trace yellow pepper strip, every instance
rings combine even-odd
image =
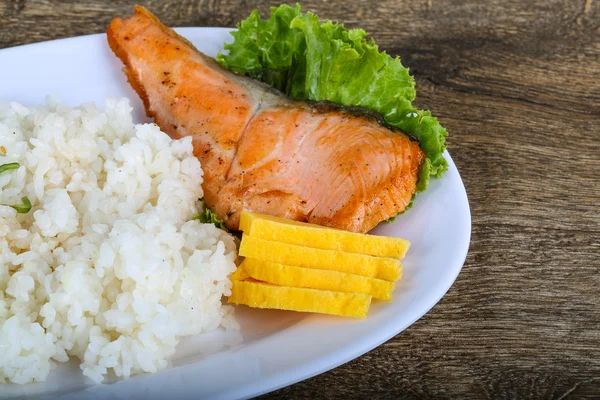
[[[322,249],[335,250],[347,252],[402,259],[408,250],[410,243],[405,239],[356,233],[321,226],[312,224],[294,221],[262,214],[245,212],[241,212],[240,229],[247,235],[262,239]]]
[[[283,286],[307,288],[344,292],[368,294],[375,298],[385,300],[391,300],[391,294],[395,286],[393,282],[335,271],[312,269],[267,262],[248,258],[246,258],[240,266],[249,276],[257,280]]]
[[[397,280],[401,274],[402,265],[399,260],[392,258],[380,257],[330,250],[317,249],[266,240],[244,235],[242,239],[239,251],[239,255],[250,258],[287,265],[309,268],[330,270],[392,281]]]
[[[361,318],[366,316],[371,300],[371,296],[357,293],[348,293],[301,288],[278,286],[252,280],[233,280],[232,294],[229,298],[229,303],[243,304],[256,308],[266,308],[307,312],[312,312]]]

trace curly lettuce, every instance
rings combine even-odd
[[[204,211],[192,217],[193,220],[198,220],[202,223],[208,223],[213,224],[217,227],[229,233],[229,230],[224,226],[224,221],[218,218],[217,214],[208,208],[203,200],[201,200],[201,207]]]
[[[392,57],[384,51],[380,52],[373,39],[367,39],[367,33],[361,29],[345,29],[343,25],[328,20],[321,22],[317,16],[310,12],[303,14],[300,5],[271,7],[271,15],[266,19],[262,19],[256,10],[237,25],[238,30],[231,33],[234,38],[233,42],[224,46],[227,53],[219,53],[217,60],[226,68],[264,82],[298,100],[329,101],[346,106],[361,106],[378,112],[387,123],[418,139],[421,148],[427,157],[420,170],[417,191],[421,192],[426,189],[431,176],[441,177],[449,166],[443,156],[447,132],[429,111],[416,109],[412,104],[416,94],[414,79],[398,57]]]

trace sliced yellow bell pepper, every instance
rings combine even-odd
[[[372,256],[331,250],[317,249],[290,244],[266,240],[244,235],[239,250],[239,255],[250,258],[287,265],[309,268],[330,270],[392,281],[396,280],[401,276],[402,265],[399,260],[393,258]]]
[[[232,295],[228,298],[229,303],[243,304],[256,308],[266,308],[307,312],[312,312],[360,318],[365,318],[371,301],[371,296],[363,294],[328,291],[280,286],[248,279],[249,280],[233,280]]]
[[[374,298],[385,300],[390,300],[392,291],[394,290],[395,284],[388,281],[334,271],[305,268],[273,263],[247,258],[240,264],[240,269],[244,271],[251,277],[257,280],[282,286],[286,286],[355,293],[361,293],[370,295]]]
[[[402,259],[408,250],[410,243],[404,239],[356,233],[325,227],[318,225],[294,221],[267,215],[243,211],[241,214],[240,229],[247,235],[262,239],[322,249],[335,250],[347,252]]]

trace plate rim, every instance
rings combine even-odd
[[[472,215],[464,182],[448,150],[443,154],[449,164],[449,168],[456,171],[460,185],[458,189],[462,198],[459,202],[465,205],[465,225],[469,227],[463,246],[460,250],[460,256],[456,257],[455,263],[459,265],[454,272],[448,282],[435,298],[426,305],[426,311],[403,322],[398,319],[392,319],[379,326],[367,335],[361,337],[360,341],[355,341],[337,348],[333,352],[307,362],[300,363],[292,370],[287,369],[264,378],[228,389],[221,392],[212,398],[247,398],[262,395],[305,380],[338,367],[367,353],[400,333],[412,325],[430,311],[448,292],[455,282],[463,267],[467,257],[470,246],[472,234]],[[62,38],[8,47],[0,50],[0,54],[32,51],[37,47],[53,45],[67,45],[71,42],[94,40],[106,34],[104,33],[93,34]],[[231,32],[236,28],[220,27],[176,27],[176,31],[181,34],[205,30],[217,30],[225,32]],[[75,392],[80,394],[86,392],[88,388]],[[146,377],[155,375],[145,375]]]
[[[395,324],[391,322],[385,325],[397,325],[392,329],[384,329],[380,326],[366,337],[373,337],[368,341],[364,335],[359,343],[353,341],[353,345],[347,345],[337,348],[335,352],[303,364],[297,367],[295,371],[299,369],[304,373],[293,375],[284,371],[273,375],[266,379],[254,384],[245,386],[252,394],[237,396],[233,395],[237,390],[232,392],[232,398],[246,399],[272,392],[316,376],[334,369],[355,359],[365,354],[398,335],[426,315],[437,305],[453,286],[464,266],[470,245],[472,234],[472,219],[468,197],[462,178],[449,152],[445,150],[444,155],[449,164],[449,169],[453,167],[459,175],[462,192],[466,203],[468,226],[468,238],[459,258],[463,261],[457,262],[460,266],[443,292],[436,300],[427,305],[427,310],[421,315],[411,319],[409,323]],[[309,372],[304,370],[310,370],[315,363],[319,363],[319,368],[315,368]],[[227,392],[217,398],[228,399]],[[265,384],[272,381],[280,383],[270,385]],[[359,346],[364,341],[367,345]],[[327,363],[327,359],[332,360]]]

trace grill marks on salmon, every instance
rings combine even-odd
[[[200,160],[204,173],[203,188],[207,205],[222,218],[229,229],[237,230],[241,211],[245,210],[357,232],[366,232],[382,221],[394,216],[405,209],[416,189],[419,168],[425,157],[418,144],[401,132],[393,131],[379,124],[375,119],[332,107],[323,107],[291,100],[262,83],[227,71],[210,58],[199,52],[186,40],[160,23],[156,17],[142,7],[136,6],[135,15],[127,19],[112,20],[107,32],[109,45],[125,65],[124,70],[130,83],[143,100],[147,113],[172,138],[192,137],[196,157]]]

